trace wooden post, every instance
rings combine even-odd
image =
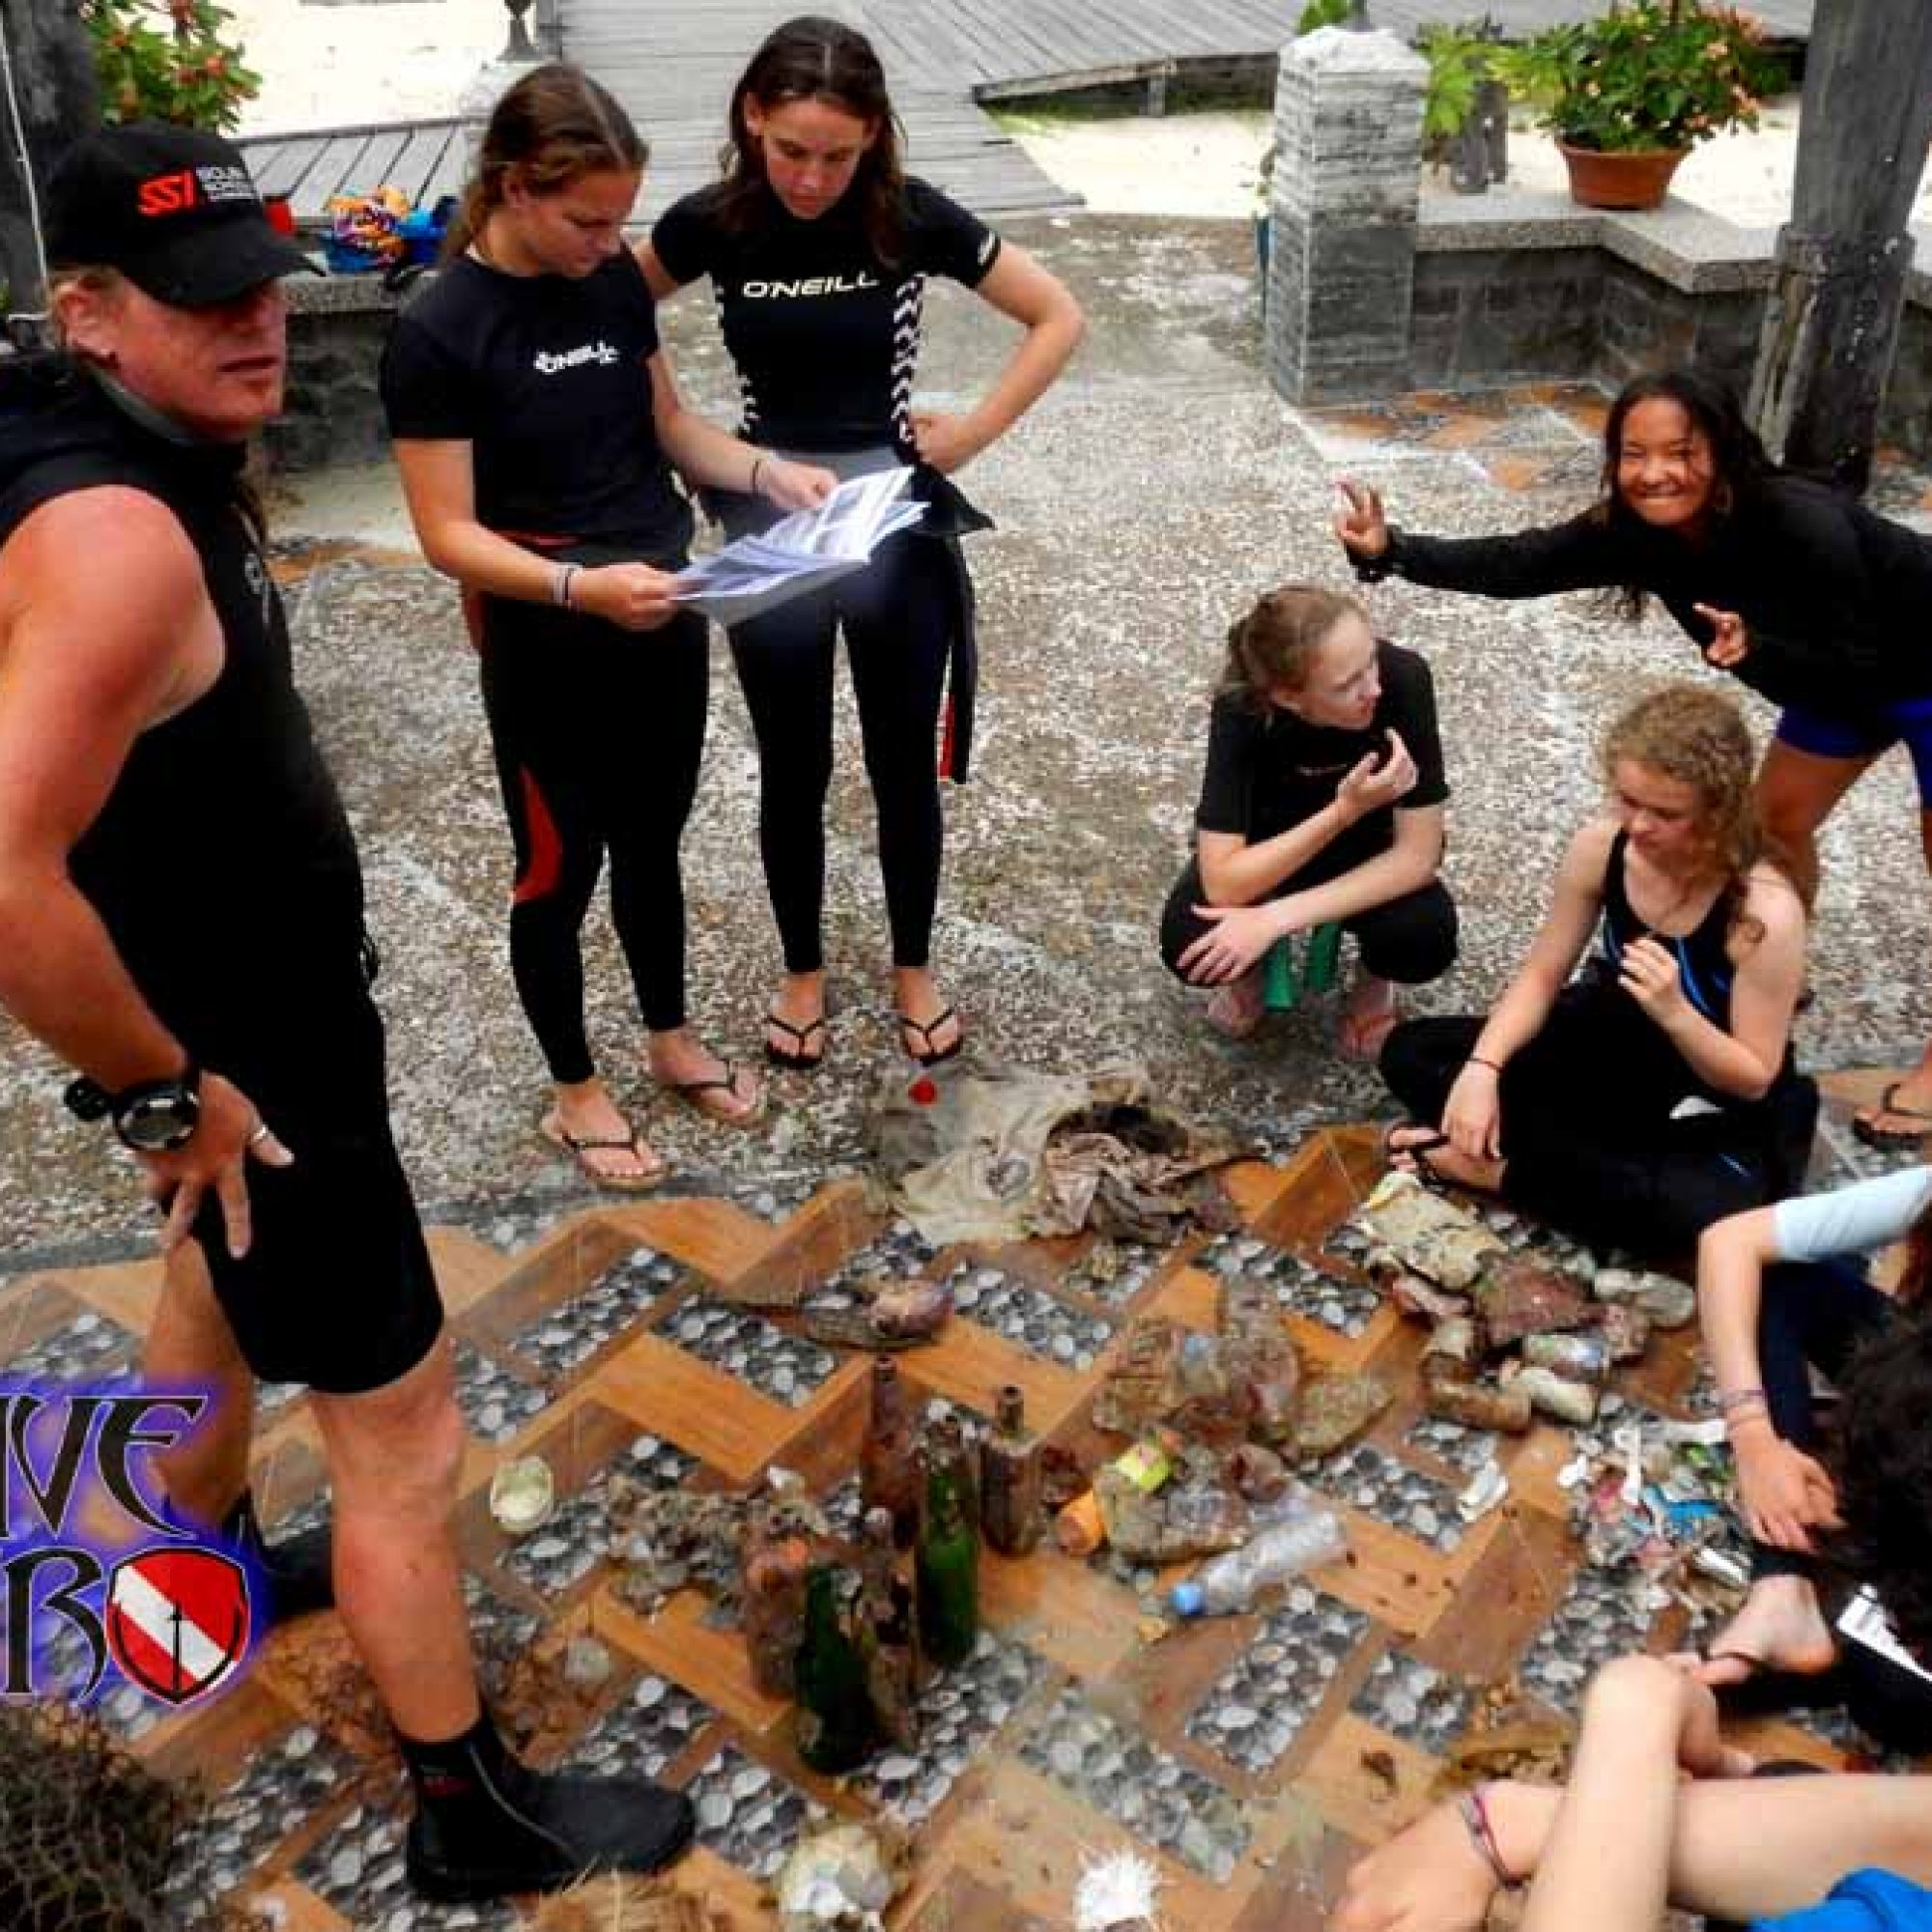
[[[59,153],[100,119],[91,46],[80,20],[77,0],[0,0],[0,25],[4,27],[13,92],[21,122],[17,129],[6,101],[0,99],[0,277],[6,287],[8,315],[34,315],[44,305],[40,264],[30,222],[30,205],[18,142],[23,134],[36,191],[43,186]]]
[[[1749,410],[1769,447],[1790,466],[1824,474],[1861,492],[1869,478],[1880,409],[1893,356],[1913,245],[1906,226],[1932,133],[1932,9],[1922,0],[1817,0],[1808,46],[1791,220],[1779,233],[1774,282],[1760,341]]]

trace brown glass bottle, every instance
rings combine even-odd
[[[918,1528],[922,1480],[920,1452],[910,1398],[894,1360],[888,1356],[873,1357],[869,1407],[860,1461],[861,1495],[865,1509],[885,1508],[892,1516],[895,1547],[903,1548],[911,1546]]]
[[[980,1443],[980,1458],[981,1526],[986,1542],[1003,1555],[1019,1556],[1030,1553],[1039,1543],[1043,1528],[1041,1447],[1037,1438],[1025,1429],[1023,1392],[1009,1383],[999,1390],[994,1427]]]
[[[859,1639],[876,1721],[885,1738],[905,1749],[917,1743],[918,1719],[915,1706],[919,1669],[912,1590],[898,1576],[892,1520],[888,1511],[868,1510],[862,1524],[860,1561]]]
[[[795,1665],[803,1634],[806,1578],[811,1552],[803,1537],[774,1535],[754,1517],[744,1540],[740,1598],[740,1620],[753,1684],[764,1696],[789,1699],[795,1691]]]

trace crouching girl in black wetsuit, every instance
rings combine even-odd
[[[1690,369],[1640,375],[1614,399],[1605,423],[1603,494],[1594,507],[1563,525],[1492,537],[1445,540],[1390,526],[1375,491],[1350,483],[1335,528],[1360,575],[1371,582],[1392,573],[1418,583],[1514,599],[1591,587],[1615,587],[1631,616],[1654,594],[1713,662],[1784,708],[1757,781],[1759,815],[1808,897],[1816,886],[1815,833],[1845,792],[1894,744],[1906,745],[1919,790],[1921,844],[1932,867],[1932,539],[1875,514],[1833,488],[1776,470],[1727,388]],[[1932,1130],[1932,1044],[1917,1066],[1857,1120],[1857,1131],[1874,1144],[1914,1144]]]
[[[518,861],[509,944],[517,988],[555,1087],[542,1128],[599,1185],[635,1190],[662,1179],[666,1163],[640,1142],[597,1075],[585,1037],[581,927],[607,851],[611,865],[611,914],[644,1016],[651,1076],[713,1119],[752,1125],[763,1102],[756,1080],[710,1052],[687,1027],[679,841],[697,780],[706,720],[707,640],[704,619],[670,601],[691,533],[691,514],[670,471],[795,509],[822,499],[836,479],[741,443],[685,411],[658,342],[652,298],[620,235],[638,193],[647,151],[614,99],[577,69],[550,64],[524,76],[497,103],[441,275],[399,319],[383,366],[383,391],[410,509],[427,558],[462,583],[475,616],[484,699]]]
[[[1612,809],[1575,835],[1561,867],[1552,904],[1524,964],[1488,1017],[1418,1019],[1396,1028],[1380,1056],[1384,1080],[1421,1123],[1390,1132],[1393,1162],[1492,1192],[1594,1243],[1685,1258],[1707,1224],[1798,1186],[1815,1118],[1816,1089],[1794,1071],[1788,1037],[1804,966],[1805,909],[1789,877],[1768,857],[1751,798],[1752,741],[1734,703],[1698,686],[1671,685],[1641,698],[1611,726],[1603,752]],[[1581,977],[1566,984],[1597,929],[1599,949]]]
[[[963,1044],[962,1024],[933,979],[928,958],[944,839],[938,776],[966,777],[974,675],[971,586],[954,537],[988,525],[944,479],[998,439],[1053,382],[1084,329],[1078,307],[1055,277],[923,182],[901,174],[896,123],[877,58],[865,37],[835,21],[806,16],[777,28],[756,53],[731,95],[726,178],[667,210],[639,259],[658,297],[708,274],[745,398],[744,435],[851,476],[917,462],[925,520],[882,545],[866,570],[731,628],[731,646],[760,752],[760,844],[786,972],[769,1012],[767,1055],[783,1067],[813,1068],[826,1052],[826,1001],[821,938],[836,633],[844,632],[874,804],[893,951],[895,1009],[903,1049],[923,1064],[951,1058]],[[1025,337],[989,392],[965,415],[914,414],[911,400],[925,281],[947,275],[1026,327]],[[951,662],[951,701],[942,752],[938,719]],[[752,519],[725,517],[733,534]]]
[[[1396,1020],[1396,983],[1422,983],[1445,974],[1457,955],[1455,905],[1437,876],[1444,841],[1445,781],[1431,673],[1419,655],[1375,638],[1355,600],[1313,586],[1289,585],[1268,593],[1229,633],[1227,666],[1213,704],[1208,755],[1197,817],[1196,854],[1171,894],[1162,919],[1161,951],[1168,967],[1194,983],[1218,987],[1208,1009],[1209,1022],[1236,1038],[1251,1033],[1262,1015],[1262,957],[1275,941],[1324,923],[1340,923],[1358,943],[1362,962],[1341,1020],[1340,1045],[1351,1058],[1373,1057]]]

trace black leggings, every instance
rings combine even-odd
[[[647,1028],[663,1032],[685,1024],[685,917],[678,846],[697,782],[706,721],[708,635],[703,618],[683,612],[663,629],[634,634],[573,612],[490,598],[483,616],[482,691],[517,862],[509,945],[516,987],[554,1081],[568,1085],[591,1078],[595,1067],[585,1037],[581,929],[608,850],[611,875],[611,918]]]
[[[1453,899],[1438,879],[1418,890],[1343,921],[1344,930],[1357,941],[1363,969],[1377,978],[1406,984],[1427,983],[1447,972],[1458,955],[1458,921]],[[1194,913],[1195,906],[1208,902],[1197,862],[1190,862],[1169,895],[1161,917],[1160,954],[1170,971],[1179,974],[1179,955],[1209,926]],[[1307,881],[1298,878],[1291,884],[1297,888]],[[1286,884],[1275,897],[1293,889]]]
[[[938,779],[938,724],[948,655],[957,611],[956,563],[942,544],[906,532],[888,540],[866,569],[732,628],[729,641],[760,753],[760,850],[787,972],[819,971],[825,862],[824,806],[833,769],[833,701],[837,633],[844,633],[877,820],[878,846],[895,966],[914,969],[927,964],[942,859],[943,820]]]
[[[1563,996],[1537,1036],[1510,1060],[1500,1078],[1505,1200],[1596,1246],[1625,1248],[1665,1260],[1689,1257],[1707,1225],[1774,1198],[1782,1170],[1770,1156],[1763,1118],[1756,1109],[1747,1120],[1721,1112],[1673,1120],[1656,1093],[1645,1094],[1627,1029],[1605,1023],[1592,1002]],[[1481,1016],[1412,1019],[1391,1032],[1380,1056],[1381,1076],[1406,1109],[1420,1122],[1440,1122],[1449,1093],[1486,1024]],[[1807,1082],[1795,1082],[1795,1111],[1815,1110],[1815,1092]]]

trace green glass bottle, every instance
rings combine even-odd
[[[867,1682],[867,1666],[847,1622],[845,1600],[850,1594],[848,1574],[828,1563],[811,1567],[806,1582],[805,1628],[795,1672],[797,1693],[796,1739],[800,1757],[813,1770],[830,1776],[850,1772],[863,1762],[877,1742],[877,1730]]]
[[[964,1662],[975,1649],[979,1628],[978,1532],[967,1515],[958,1466],[940,1460],[929,1469],[915,1562],[919,1637],[922,1654],[936,1666],[951,1667]]]

